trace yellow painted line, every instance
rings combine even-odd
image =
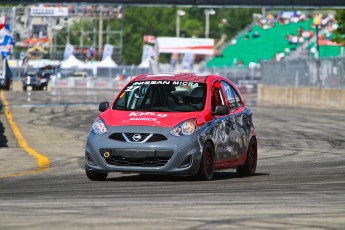
[[[28,154],[34,157],[37,161],[38,167],[32,170],[15,173],[0,176],[0,178],[12,177],[17,176],[30,174],[42,171],[49,169],[50,165],[49,158],[39,153],[30,147],[28,145],[26,141],[15,123],[13,119],[12,115],[10,111],[8,102],[5,97],[3,91],[1,91],[0,96],[3,103],[3,105],[4,113],[7,119],[9,124],[11,127],[20,147],[24,149]]]

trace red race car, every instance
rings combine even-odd
[[[112,103],[102,102],[99,106],[100,114],[93,124],[88,136],[85,152],[85,168],[87,177],[92,180],[105,180],[109,172],[124,172],[150,174],[193,175],[202,180],[211,180],[215,170],[234,168],[240,176],[249,176],[254,174],[257,166],[257,145],[256,134],[252,119],[252,111],[247,108],[239,91],[231,81],[224,77],[213,75],[200,75],[192,73],[182,73],[180,74],[147,74],[138,76],[131,80],[120,92]]]

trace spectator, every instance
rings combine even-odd
[[[257,38],[261,36],[260,35],[258,31],[255,31],[253,35],[252,36],[253,38]]]

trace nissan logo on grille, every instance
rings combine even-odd
[[[139,134],[134,134],[132,137],[133,140],[137,142],[141,140],[141,135]]]

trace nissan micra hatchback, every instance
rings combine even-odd
[[[94,122],[88,135],[85,152],[85,168],[87,177],[92,180],[105,180],[109,172],[119,172],[149,174],[194,175],[201,180],[211,180],[215,170],[234,168],[240,176],[249,176],[254,174],[257,166],[257,145],[256,134],[252,119],[252,111],[247,108],[239,91],[231,81],[224,77],[213,75],[201,75],[190,73],[181,74],[148,74],[135,77],[121,90],[112,103],[104,102],[100,103],[99,108],[101,113]]]

